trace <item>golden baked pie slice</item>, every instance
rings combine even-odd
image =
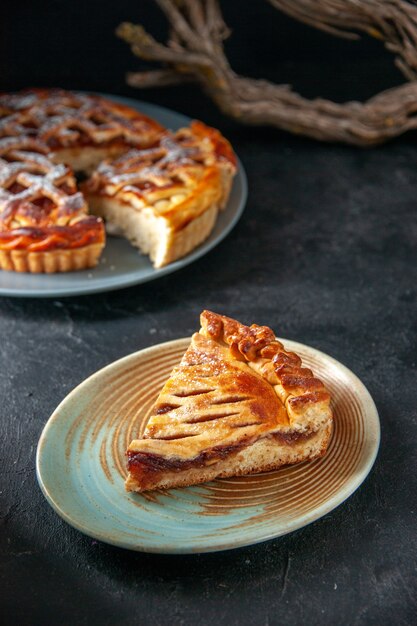
[[[152,148],[131,150],[112,162],[103,162],[84,185],[83,189],[92,212],[105,218],[106,222],[126,237],[144,253],[149,255],[155,267],[161,267],[187,254],[208,237],[214,226],[218,213],[226,205],[236,167],[236,158],[229,143],[218,131],[195,121],[190,127],[181,129],[175,133],[165,132]]]
[[[332,429],[332,413],[330,407],[330,396],[322,382],[315,377],[311,370],[302,366],[301,359],[294,353],[287,351],[268,327],[253,325],[249,327],[222,315],[204,311],[201,316],[201,330],[193,335],[190,346],[164,386],[157,400],[142,438],[132,441],[127,451],[128,464],[127,491],[141,491],[197,484],[221,477],[235,476],[272,470],[284,465],[319,458],[326,452]]]
[[[0,95],[0,136],[27,136],[37,139],[40,145],[49,152],[55,162],[68,164],[75,171],[89,172],[104,159],[114,157],[128,150],[133,146],[146,147],[154,144],[164,128],[154,120],[132,108],[100,96],[67,91],[59,89],[32,89],[23,92]]]
[[[49,273],[82,269],[95,266],[105,243],[105,233],[102,219],[87,214],[87,207],[82,193],[77,190],[76,182],[70,168],[65,165],[54,164],[42,150],[37,140],[23,135],[21,138],[7,137],[0,138],[0,269],[24,272],[44,272]]]

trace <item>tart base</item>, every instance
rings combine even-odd
[[[51,273],[75,271],[93,267],[97,264],[99,258],[104,246],[104,242],[91,244],[83,247],[70,249],[59,249],[47,251],[9,250],[0,250],[0,269],[24,273]]]
[[[91,213],[103,218],[112,225],[116,226],[118,231],[143,253],[149,255],[155,268],[159,268],[185,256],[208,238],[215,225],[218,214],[218,207],[213,205],[190,222],[183,228],[176,231],[171,228],[168,220],[160,216],[156,216],[151,208],[145,207],[141,210],[136,209],[128,204],[120,202],[113,198],[107,198],[85,193]]]

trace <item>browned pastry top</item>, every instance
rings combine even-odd
[[[181,129],[175,133],[165,132],[153,147],[146,149],[133,149],[113,161],[101,163],[85,187],[86,193],[97,194],[129,203],[138,208],[151,207],[156,215],[164,217],[172,223],[173,228],[180,228],[206,209],[214,204],[221,206],[226,194],[224,173],[236,170],[236,158],[230,145],[219,132],[199,122],[193,121],[190,128]]]
[[[33,251],[42,251],[62,247],[82,247],[88,244],[104,242],[104,230],[102,222],[99,218],[87,215],[87,208],[82,194],[77,190],[76,181],[69,166],[52,164],[36,140],[30,137],[5,137],[0,139],[0,249],[27,249]]]
[[[236,358],[245,360],[275,388],[275,392],[286,405],[289,414],[301,413],[314,404],[329,403],[330,395],[321,381],[314,376],[311,370],[302,366],[301,360],[295,353],[286,351],[282,343],[277,340],[274,333],[270,328],[254,324],[249,327],[227,317],[204,310],[200,317],[203,333],[212,338],[225,343]]]
[[[146,146],[151,145],[157,138],[163,129],[157,122],[129,107],[98,96],[55,89],[34,89],[14,94],[5,94],[0,96],[0,136],[29,136],[38,140],[39,144],[51,152],[63,148],[93,145],[101,145],[119,141],[129,146],[133,145]]]
[[[172,468],[192,459],[218,459],[224,450],[237,450],[263,437],[277,437],[288,444],[309,437],[331,421],[330,396],[321,381],[314,377],[310,369],[302,367],[300,358],[296,354],[286,351],[270,328],[254,325],[248,327],[228,317],[205,311],[201,315],[201,331],[193,335],[192,341],[179,366],[174,369],[159,397],[142,439],[133,441],[128,448],[129,469],[134,473],[150,466]]]

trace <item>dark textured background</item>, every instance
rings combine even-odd
[[[406,625],[415,623],[416,601],[416,358],[416,240],[417,152],[414,134],[379,149],[362,151],[348,147],[318,144],[266,129],[243,128],[222,117],[195,87],[143,92],[137,96],[170,107],[218,126],[231,139],[248,172],[250,194],[246,212],[231,235],[203,259],[175,274],[144,286],[92,297],[57,300],[0,299],[0,519],[0,624],[85,624],[261,625],[342,624]],[[34,469],[36,444],[47,418],[64,396],[88,375],[117,358],[154,343],[187,335],[197,327],[198,314],[205,306],[249,322],[271,324],[280,335],[316,346],[346,364],[364,381],[376,401],[382,421],[382,445],[376,465],[363,486],[342,506],[312,525],[275,541],[226,553],[178,557],[131,553],[90,540],[66,525],[49,507],[37,487]],[[138,93],[124,86],[123,73],[140,65],[112,33],[121,19],[142,20],[155,33],[164,34],[164,20],[151,1],[5,2],[0,30],[0,88],[6,90],[32,85],[57,85],[131,95]],[[402,80],[377,42],[340,41],[280,16],[266,2],[224,2],[226,17],[234,32],[227,49],[237,71],[293,84],[303,93],[343,99],[367,97]]]

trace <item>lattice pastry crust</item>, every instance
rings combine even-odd
[[[76,171],[89,171],[105,158],[109,158],[125,152],[132,146],[145,147],[153,144],[164,129],[154,120],[127,106],[98,96],[55,89],[34,89],[15,94],[7,94],[0,96],[0,136],[28,136],[37,139],[41,150],[49,152],[53,161],[69,165]]]
[[[158,398],[142,439],[132,441],[127,452],[129,474],[126,483],[127,490],[140,491],[156,488],[195,484],[216,478],[271,470],[285,464],[318,458],[326,452],[332,428],[332,416],[329,393],[309,369],[302,366],[301,360],[296,354],[286,351],[270,328],[254,325],[249,327],[227,317],[204,311],[201,316],[201,330],[195,334],[179,366],[174,369]]]
[[[55,164],[46,156],[47,150],[40,148],[36,139],[24,137],[5,137],[0,140],[0,268],[22,272],[43,272],[70,271],[94,266],[104,245],[105,239],[104,227],[100,218],[88,215],[87,208],[83,195],[77,189],[76,182],[69,166]]]
[[[95,266],[106,241],[102,219],[90,216],[83,195],[77,188],[71,168],[87,173],[102,160],[125,152],[133,146],[148,146],[155,142],[163,129],[158,123],[133,109],[97,96],[63,91],[43,89],[0,96],[0,269],[26,272],[47,272],[70,271]]]
[[[182,129],[175,134],[169,133],[153,120],[135,110],[100,97],[57,90],[32,90],[20,93],[0,96],[0,268],[18,271],[46,272],[67,271],[93,266],[97,262],[105,240],[102,216],[142,250],[159,267],[185,255],[207,238],[214,226],[218,213],[227,201],[236,167],[236,159],[229,143],[216,131],[194,121],[190,129]],[[71,168],[86,174],[95,172],[79,192]],[[87,196],[89,208],[97,217],[89,216],[83,193]]]
[[[195,120],[189,128],[182,128],[174,134],[166,132],[153,147],[146,149],[134,149],[111,162],[105,162],[100,165],[83,189],[93,211],[117,226],[121,232],[145,253],[149,254],[155,266],[160,267],[186,254],[207,238],[213,227],[219,210],[223,209],[229,196],[232,180],[236,170],[236,158],[227,140],[217,131]]]

